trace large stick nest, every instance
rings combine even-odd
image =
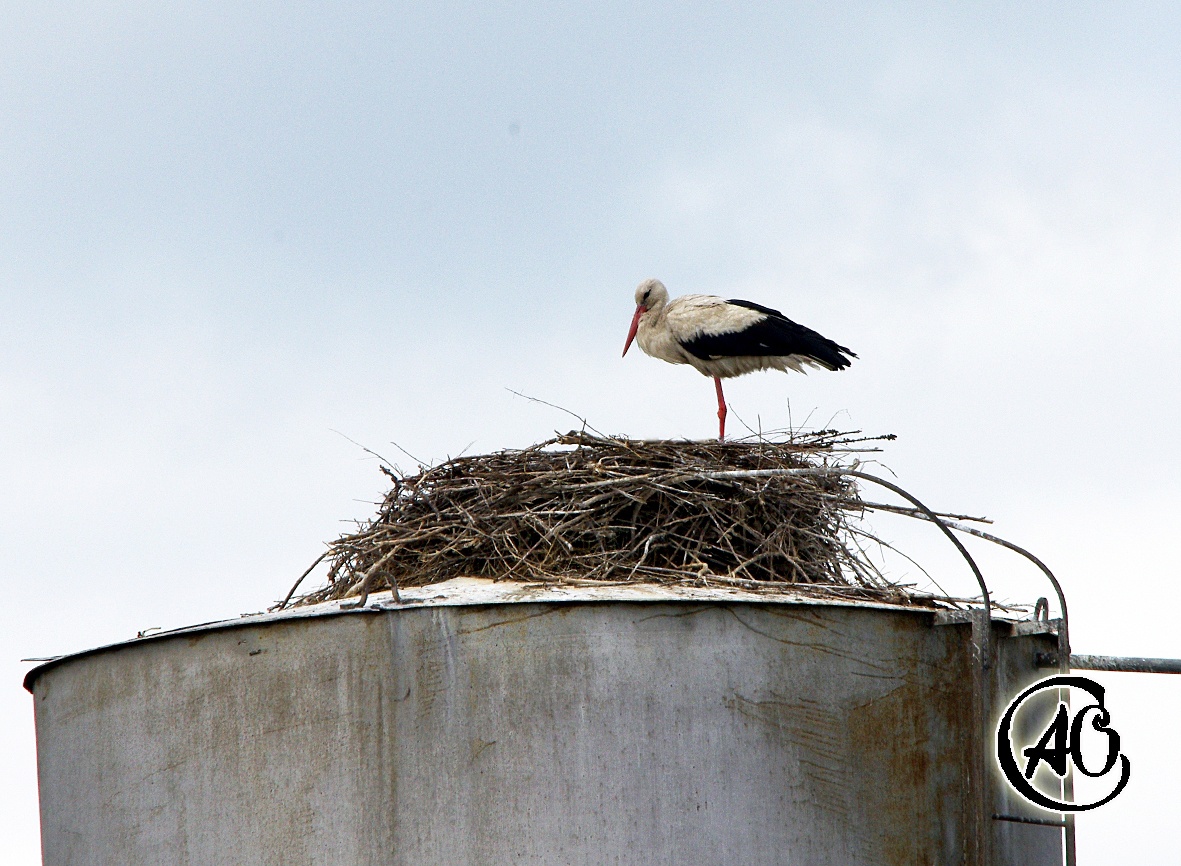
[[[307,604],[469,576],[536,582],[652,582],[775,588],[904,602],[917,600],[904,589],[888,582],[863,554],[851,525],[865,509],[855,484],[835,470],[854,461],[859,452],[875,450],[872,439],[827,430],[770,441],[765,437],[741,442],[636,441],[572,432],[525,449],[456,458],[406,477],[382,466],[394,483],[374,519],[328,545],[328,584],[296,600]]]

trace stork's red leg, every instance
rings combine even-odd
[[[723,394],[721,379],[718,377],[714,377],[718,401],[719,437],[719,441],[724,441],[725,423],[727,413],[727,409]]]

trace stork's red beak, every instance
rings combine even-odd
[[[638,328],[641,316],[648,311],[644,305],[638,305],[635,312],[627,337],[623,353],[624,357],[625,356],[636,335]]]

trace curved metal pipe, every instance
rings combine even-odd
[[[1049,580],[1056,594],[1060,607],[1062,618],[1062,628],[1059,634],[1060,673],[1069,673],[1069,656],[1070,652],[1069,635],[1069,621],[1067,604],[1061,584],[1049,568],[1037,557],[1027,550],[1013,543],[975,528],[950,520],[944,522],[952,529],[979,537],[1017,553],[1032,562]]]
[[[855,470],[837,470],[842,474],[874,482],[888,489],[909,501],[924,514],[926,519],[936,524],[966,560],[976,579],[981,590],[984,610],[991,614],[991,600],[989,591],[980,568],[959,539],[954,535],[949,527],[949,522],[940,517],[922,502],[899,486],[879,477]],[[987,670],[989,666],[986,659],[984,666]]]

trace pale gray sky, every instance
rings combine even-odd
[[[1181,472],[1168,449],[1181,428],[1177,374],[1181,359],[1181,13],[1171,4],[987,4],[970,11],[937,3],[753,4],[433,4],[429,11],[378,4],[289,3],[0,4],[0,582],[8,598],[0,623],[6,689],[0,702],[0,832],[13,864],[39,863],[32,708],[17,659],[126,639],[145,627],[194,623],[267,607],[348,519],[367,516],[384,485],[374,463],[335,430],[411,467],[390,441],[425,459],[527,444],[572,425],[567,417],[510,395],[508,387],[574,409],[603,431],[640,436],[709,437],[715,426],[712,386],[697,374],[637,355],[619,359],[637,282],[656,275],[676,294],[695,290],[765,302],[853,348],[862,358],[841,375],[747,377],[727,386],[734,415],[769,429],[805,418],[900,435],[883,459],[910,490],[940,507],[991,515],[999,533],[1035,550],[1060,574],[1071,599],[1076,650],[1181,657],[1172,611],[1180,600],[1174,551]],[[1170,806],[1181,798],[1172,716],[1181,710],[1181,681],[1128,674],[1104,678],[1134,772],[1125,795],[1080,820],[1080,863],[1174,863]],[[919,529],[878,522],[964,589],[963,569]],[[983,554],[1002,594],[1027,600],[1046,591],[1017,561]]]

